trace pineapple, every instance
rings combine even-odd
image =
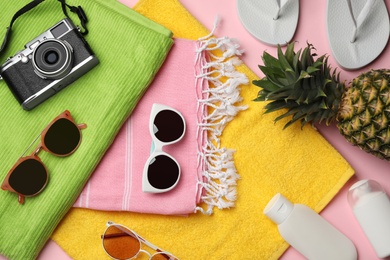
[[[287,46],[285,53],[278,47],[277,59],[265,52],[262,57],[265,66],[259,66],[265,77],[259,80],[254,80],[253,84],[261,88],[255,101],[270,101],[265,105],[266,114],[281,109],[286,109],[284,113],[276,118],[275,122],[288,116],[289,122],[283,127],[287,127],[295,122],[300,121],[303,126],[308,123],[320,123],[324,121],[327,125],[335,121],[341,134],[352,144],[358,146],[365,151],[383,159],[390,160],[390,70],[372,70],[362,74],[356,78],[347,86],[339,78],[339,74],[328,65],[328,59],[326,55],[318,57],[312,52],[314,48],[311,44],[295,53],[293,42]]]

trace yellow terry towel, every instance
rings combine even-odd
[[[57,229],[52,238],[74,259],[109,259],[102,248],[100,235],[104,232],[106,220],[110,220],[126,225],[153,243],[182,259],[278,259],[288,246],[279,235],[276,226],[262,214],[265,205],[279,191],[294,202],[306,204],[318,212],[322,210],[353,174],[353,170],[331,145],[315,130],[309,126],[302,130],[298,124],[282,131],[283,123],[274,124],[273,119],[275,115],[264,115],[263,104],[250,101],[256,96],[258,88],[252,85],[242,86],[243,102],[250,107],[241,113],[226,127],[222,137],[222,146],[235,149],[235,164],[240,177],[237,190],[238,197],[235,208],[224,210],[215,210],[213,215],[209,216],[198,213],[188,217],[151,215],[123,212],[101,212],[83,209],[72,209]],[[187,38],[195,40],[209,33],[177,0],[141,0],[134,8],[139,12],[173,31],[175,37]],[[250,81],[258,77],[243,64],[238,69],[247,75]]]

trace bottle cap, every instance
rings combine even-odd
[[[379,183],[373,180],[360,180],[351,186],[348,193],[348,201],[351,207],[353,207],[361,205],[365,203],[378,194],[383,193],[385,192]]]
[[[263,212],[263,213],[275,223],[277,224],[281,224],[290,214],[294,207],[293,202],[292,204],[289,200],[279,193],[277,193],[270,201],[265,208]]]

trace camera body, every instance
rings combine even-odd
[[[1,77],[6,83],[13,94],[25,110],[30,110],[58,92],[86,73],[99,63],[92,50],[79,31],[69,18],[65,18],[37,37],[25,45],[25,49],[20,51],[13,56],[8,58],[6,62],[0,67],[0,73]]]

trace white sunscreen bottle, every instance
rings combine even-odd
[[[354,244],[344,235],[318,214],[310,208],[301,204],[293,204],[278,192],[271,200],[264,209],[264,214],[278,225],[279,232],[284,239],[288,243],[304,256],[311,260],[357,260],[357,253]]]
[[[382,188],[380,184],[372,180],[361,180],[350,187],[348,194],[348,200],[354,214],[359,223],[379,258],[384,258],[390,255],[390,201],[387,195]]]

